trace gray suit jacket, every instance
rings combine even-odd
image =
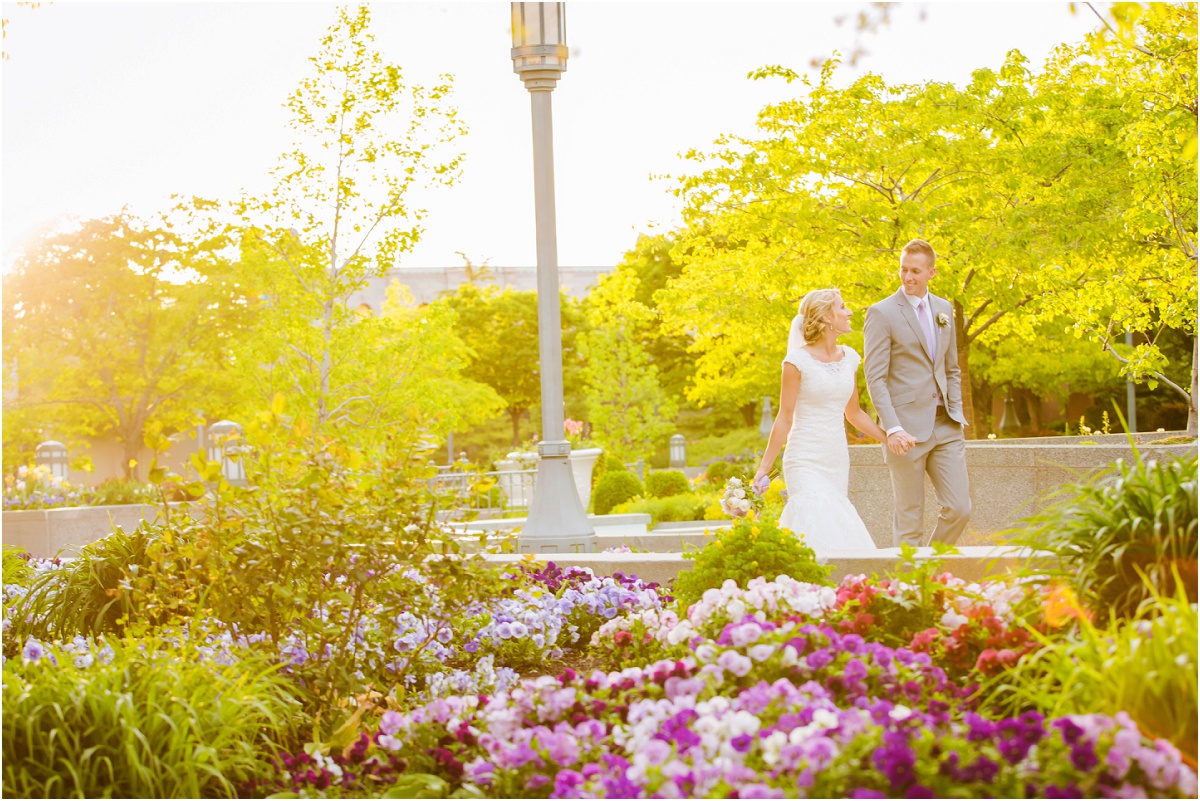
[[[944,400],[948,416],[965,426],[952,305],[944,299],[928,294],[936,336],[936,353],[930,353],[916,314],[901,288],[893,295],[867,308],[864,326],[864,370],[869,392],[884,429],[900,426],[920,442],[932,436],[935,422],[938,390]],[[950,324],[942,328],[937,323],[937,318],[944,313]]]

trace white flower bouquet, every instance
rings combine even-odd
[[[720,507],[724,513],[735,519],[750,516],[752,512],[756,513],[762,509],[762,498],[752,488],[737,477],[731,477],[725,487],[724,493],[720,501]]]

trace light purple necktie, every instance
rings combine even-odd
[[[936,357],[936,340],[928,307],[928,297],[921,299],[918,304],[918,317],[924,331],[928,346],[931,358]]]

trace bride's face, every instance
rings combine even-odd
[[[852,311],[840,298],[835,302],[832,310],[830,320],[834,331],[838,334],[845,334],[851,332],[852,328],[851,323]]]

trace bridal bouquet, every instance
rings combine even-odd
[[[720,507],[724,513],[735,519],[749,516],[752,511],[756,513],[762,509],[762,498],[747,484],[737,477],[731,477],[725,487],[724,493],[720,501]]]

